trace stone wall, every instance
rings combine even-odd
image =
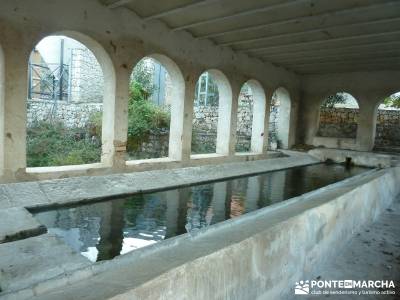
[[[317,136],[325,137],[348,138],[356,138],[357,130],[357,123],[359,110],[350,108],[321,108],[320,113],[319,127],[318,131]]]
[[[90,50],[86,48],[77,48],[72,50],[70,76],[70,101],[75,102],[85,102],[89,103],[93,102],[98,103],[102,103],[103,99],[104,79],[101,67],[96,58]]]
[[[131,148],[128,140],[128,145],[127,150],[128,160],[146,159],[153,158],[157,158],[168,157],[169,153],[169,130],[163,130],[165,131],[151,133],[140,141],[139,141]]]
[[[91,114],[102,111],[102,103],[69,102],[63,101],[59,101],[55,102],[50,100],[33,99],[28,101],[28,126],[31,126],[34,121],[57,120],[65,124],[67,128],[77,127],[81,128],[85,126]],[[200,153],[215,153],[216,149],[217,126],[218,120],[218,106],[194,106],[192,150],[193,154]],[[151,134],[143,140],[142,145],[138,146],[137,150],[129,155],[129,159],[136,159],[168,157],[169,136],[169,132]],[[253,110],[252,101],[240,101],[238,109],[237,136],[236,152],[241,152],[250,151],[251,141]],[[269,134],[271,142],[273,133],[276,128],[273,121],[277,118],[278,109],[276,108],[271,111],[270,124],[270,130]]]
[[[378,114],[376,128],[375,146],[379,147],[400,147],[400,110],[385,110],[379,109]]]
[[[193,148],[193,153],[210,153],[215,152],[217,134],[218,114],[218,106],[194,106],[193,123],[193,142],[192,144]],[[246,101],[241,101],[238,108],[237,125],[237,138],[236,151],[241,152],[250,150],[251,138],[252,131],[253,109],[252,101],[244,102]]]
[[[27,101],[27,122],[29,127],[32,123],[36,121],[57,120],[63,123],[67,128],[78,127],[80,128],[85,127],[89,118],[93,113],[102,111],[103,107],[102,103],[74,103],[63,101],[41,100],[33,99]]]
[[[323,137],[355,138],[357,134],[357,124],[360,110],[351,108],[321,108],[319,128],[317,135]],[[378,109],[376,129],[375,145],[380,148],[396,146],[395,147],[400,146],[400,110],[391,109]]]

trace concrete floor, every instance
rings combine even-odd
[[[323,271],[313,276],[313,279],[318,280],[393,280],[396,286],[396,295],[306,295],[298,295],[293,297],[293,299],[338,299],[342,300],[347,299],[380,299],[389,300],[400,299],[400,195],[395,201],[390,208],[385,211],[375,222],[354,235],[345,248],[341,250],[335,260],[328,262],[319,269]]]

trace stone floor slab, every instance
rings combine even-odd
[[[74,251],[63,242],[51,234],[43,235],[9,243],[0,244],[0,286],[2,293],[6,293],[19,290],[27,287],[31,287],[38,283],[82,267],[90,265],[90,261]]]
[[[26,209],[19,207],[14,207],[16,208],[0,209],[0,243],[8,242],[17,240],[28,237],[36,236],[46,232],[46,228],[37,221]]]

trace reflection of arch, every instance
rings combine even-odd
[[[265,122],[266,114],[265,116],[266,108],[266,98],[264,90],[260,83],[256,80],[252,79],[246,82],[250,88],[252,92],[253,98],[253,118],[252,122],[251,145],[251,152],[258,153],[262,153],[264,148],[265,142],[264,134],[265,128]]]
[[[104,82],[103,99],[102,130],[102,162],[111,166],[114,147],[114,125],[115,121],[114,117],[115,107],[116,78],[114,66],[108,54],[100,44],[92,38],[84,34],[73,31],[59,31],[46,36],[66,36],[79,42],[88,48],[94,55],[102,70]],[[45,36],[41,40],[45,38]]]
[[[4,123],[5,111],[5,82],[4,65],[5,63],[3,50],[0,44],[0,175],[2,174],[4,167],[4,138],[5,138],[4,134],[5,128]]]
[[[169,139],[169,158],[176,160],[182,160],[182,140],[184,119],[184,104],[185,82],[182,74],[179,68],[175,62],[166,56],[161,54],[153,54],[147,56],[159,62],[167,71],[171,79],[172,86],[171,95],[172,102],[171,105],[170,138]]]
[[[275,90],[274,94],[279,105],[279,111],[277,123],[277,137],[280,142],[283,149],[287,149],[290,145],[289,144],[289,137],[291,122],[291,117],[290,119],[291,111],[291,101],[289,92],[283,87],[279,87],[279,88]]]

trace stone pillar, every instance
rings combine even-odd
[[[377,110],[375,105],[371,105],[371,103],[375,103],[375,99],[371,99],[366,97],[366,99],[360,99],[360,104],[358,124],[357,129],[357,139],[356,137],[357,145],[357,150],[364,151],[370,151],[373,149],[374,145],[375,134],[376,124]]]
[[[3,102],[0,108],[0,118],[4,124],[4,143],[2,147],[4,152],[1,159],[4,170],[4,174],[6,178],[16,178],[20,174],[25,173],[26,163],[26,129],[27,109],[26,105],[27,97],[27,81],[28,55],[21,50],[20,44],[18,47],[4,48],[4,79],[3,84],[0,84],[0,88],[4,87]]]
[[[128,110],[129,94],[130,72],[126,67],[121,66],[116,71],[114,95],[110,95],[109,102],[104,99],[103,112],[103,134],[102,138],[103,142],[103,149],[102,162],[110,166],[117,168],[123,168],[125,167],[128,124]]]
[[[319,115],[321,99],[323,99],[323,95],[306,95],[302,98],[301,110],[297,110],[300,115],[298,119],[298,131],[300,135],[300,140],[306,144],[313,145],[313,140],[317,133],[319,124]]]
[[[213,69],[208,71],[215,81],[217,85],[219,94],[218,111],[217,137],[216,146],[216,153],[223,155],[234,155],[235,144],[236,126],[236,122],[232,122],[237,120],[237,116],[233,114],[235,113],[237,114],[237,102],[239,91],[236,91],[234,95],[233,95],[231,86],[228,79],[221,71]],[[234,113],[232,107],[236,106]]]
[[[251,152],[258,153],[266,153],[267,149],[268,140],[269,120],[269,113],[270,101],[265,100],[267,99],[264,90],[261,85],[261,84],[251,79],[248,83],[252,91],[253,95],[253,120],[252,124],[251,147]]]
[[[116,69],[110,59],[106,59],[108,60],[103,62],[104,87],[102,131],[102,153],[101,162],[109,167],[114,166],[121,166],[124,160],[123,158],[126,151],[127,129],[127,112],[129,77],[127,69],[122,67]]]
[[[234,156],[236,152],[237,127],[238,111],[238,102],[240,93],[240,89],[237,87],[233,87],[232,92],[231,107],[220,107],[218,115],[218,124],[217,147],[217,153],[225,155]],[[226,122],[226,124],[220,126],[220,122]],[[229,145],[228,149],[224,148],[227,143]],[[221,146],[218,149],[218,143]],[[222,139],[220,143],[218,139]],[[225,151],[228,150],[228,152]]]
[[[172,113],[171,111],[171,117],[172,119],[171,124],[169,148],[169,154],[170,158],[176,160],[189,161],[191,153],[192,132],[193,112],[193,107],[195,88],[196,81],[195,76],[187,76],[185,82],[184,102],[183,105],[178,106],[176,112]]]

